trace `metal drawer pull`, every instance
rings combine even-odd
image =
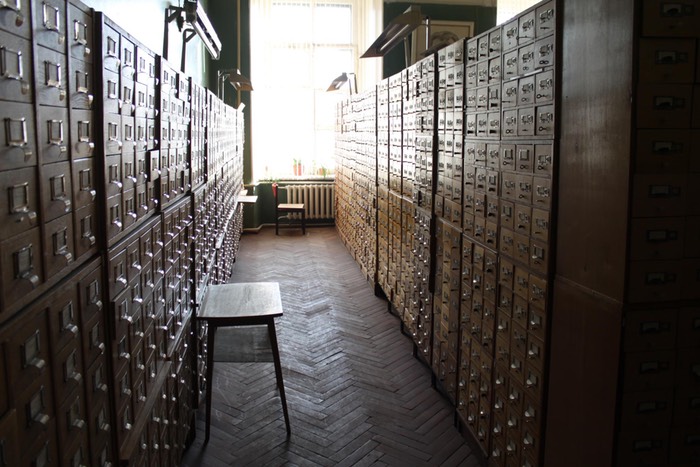
[[[17,16],[15,20],[15,26],[18,27],[22,26],[24,22],[24,16],[20,10],[20,0],[0,0],[0,9],[5,9],[10,10],[15,12]]]
[[[74,20],[74,29],[73,27],[74,35],[74,42],[84,47],[83,55],[86,57],[91,54],[91,50],[88,44],[88,26],[87,24],[77,20]]]
[[[49,423],[50,417],[46,414],[42,412],[45,410],[44,395],[44,388],[42,385],[39,390],[32,398],[26,406],[27,419],[45,426]]]
[[[24,80],[22,61],[22,52],[11,50],[3,46],[0,49],[0,74],[3,78],[15,80],[21,82],[21,94],[27,94],[30,89],[29,83]]]
[[[58,120],[53,119],[47,120],[48,132],[48,144],[52,146],[61,146],[61,152],[65,152],[66,150],[65,146],[63,146],[64,142],[64,131],[63,120]]]
[[[61,22],[60,17],[60,13],[58,8],[43,3],[43,24],[44,28],[48,31],[54,32],[58,34],[57,41],[60,46],[65,42],[65,35],[61,34],[60,27]]]

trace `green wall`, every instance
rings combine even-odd
[[[223,44],[220,60],[212,60],[209,56],[208,65],[208,86],[215,94],[217,91],[218,71],[239,68],[242,74],[250,78],[255,88],[255,77],[251,75],[250,58],[250,15],[249,0],[208,0],[208,10],[209,16]],[[246,106],[244,110],[245,126],[244,169],[243,178],[245,183],[252,183],[252,163],[251,116],[252,108],[250,102],[250,92],[242,92],[238,96],[236,90],[228,83],[224,83],[224,102],[237,108],[238,100]],[[240,68],[238,64],[238,5],[240,1]]]
[[[451,5],[408,3],[404,2],[396,3],[384,3],[384,23],[385,27],[393,18],[399,17],[410,6],[419,6],[422,14],[427,16],[432,20],[471,21],[475,22],[475,36],[486,31],[496,25],[497,9],[493,7],[458,5]],[[385,78],[393,75],[406,68],[403,44],[399,44],[384,57],[383,68],[383,74]]]

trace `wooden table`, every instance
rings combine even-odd
[[[283,315],[280,292],[278,283],[269,282],[239,283],[213,285],[209,286],[196,319],[205,321],[208,326],[206,413],[205,444],[208,442],[210,434],[212,383],[215,339],[217,328],[231,326],[267,325],[276,374],[277,384],[280,394],[288,438],[291,433],[275,327],[274,319]]]

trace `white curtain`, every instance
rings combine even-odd
[[[375,85],[380,77],[381,59],[358,59],[381,31],[382,2],[378,0],[251,0],[251,80],[255,89],[251,96],[253,178],[256,180],[330,175],[334,167],[333,154],[336,102],[350,92],[348,84],[336,92],[325,92],[331,81],[343,72],[356,73],[359,90]]]

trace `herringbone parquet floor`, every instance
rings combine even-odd
[[[197,413],[197,436],[182,462],[187,466],[463,466],[478,467],[484,462],[456,431],[452,407],[431,385],[429,369],[412,356],[412,343],[400,331],[398,318],[387,312],[387,302],[374,296],[372,289],[332,228],[309,228],[305,237],[291,231],[276,237],[273,229],[264,229],[258,235],[244,235],[231,282],[275,281],[280,283],[285,315],[276,322],[292,431],[291,439],[287,440],[272,363],[216,363],[213,378],[212,429],[210,443],[203,447],[204,406]]]

